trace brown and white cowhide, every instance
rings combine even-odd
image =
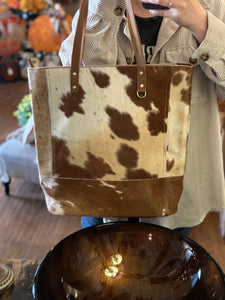
[[[29,83],[32,96],[37,150],[41,185],[45,193],[47,205],[50,212],[57,214],[75,215],[131,217],[138,216],[146,217],[167,215],[175,213],[182,190],[186,156],[186,150],[189,122],[189,114],[191,91],[192,68],[188,66],[155,65],[147,67],[147,96],[142,99],[138,98],[136,92],[136,66],[98,67],[83,67],[80,71],[80,84],[79,91],[73,99],[70,92],[70,71],[69,67],[53,68],[29,68]]]

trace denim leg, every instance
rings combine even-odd
[[[188,237],[192,229],[192,227],[179,227],[181,228],[176,228],[175,231],[176,231],[183,234]]]
[[[82,229],[92,226],[100,224],[103,224],[103,218],[95,217],[82,217],[81,219],[81,223]]]

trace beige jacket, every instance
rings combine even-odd
[[[225,208],[225,197],[222,156],[222,150],[216,94],[225,99],[225,0],[200,0],[201,5],[208,11],[208,29],[207,34],[200,46],[190,32],[173,21],[165,18],[162,23],[159,33],[154,56],[151,63],[155,64],[162,63],[191,62],[194,66],[192,97],[188,151],[183,193],[179,205],[177,213],[168,217],[142,219],[142,221],[154,223],[171,228],[193,226],[201,223],[209,211],[218,211]],[[123,16],[124,0],[90,0],[87,27],[86,31],[83,61],[85,65],[113,64],[111,65],[131,63],[133,55],[126,18]],[[73,31],[63,43],[59,54],[64,65],[69,65],[77,17],[76,13],[73,22]]]

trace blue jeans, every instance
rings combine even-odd
[[[92,226],[96,225],[103,224],[103,218],[95,217],[82,217],[81,219],[81,223],[82,229]]]
[[[183,234],[184,235],[188,237],[192,229],[192,227],[179,227],[181,228],[176,228],[175,231],[176,231]]]
[[[95,217],[82,217],[81,219],[81,223],[82,229],[95,225],[103,224],[103,218]],[[192,227],[179,227],[181,228],[176,228],[175,231],[176,231],[185,235],[185,236],[189,236],[189,235],[191,231]]]

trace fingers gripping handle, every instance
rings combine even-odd
[[[74,96],[79,90],[79,72],[83,54],[84,38],[88,12],[88,0],[80,0],[80,8],[78,21],[74,39],[72,54],[70,75],[71,79],[71,92]],[[141,45],[140,38],[136,23],[132,5],[131,0],[125,0],[128,18],[128,22],[131,36],[131,39],[136,59],[137,65],[137,96],[140,98],[144,98],[146,94],[146,67],[143,53]]]

